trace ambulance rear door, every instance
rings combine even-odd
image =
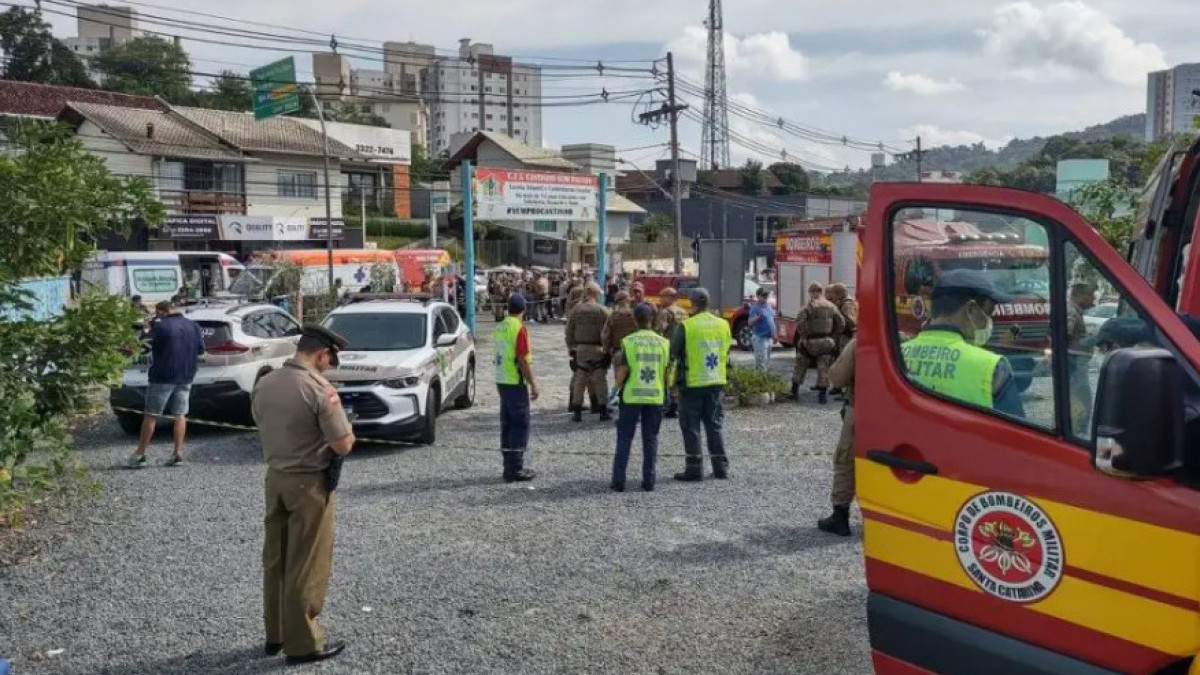
[[[1200,646],[1200,492],[1186,486],[1179,465],[1167,462],[1135,481],[1096,467],[1097,436],[1106,449],[1115,438],[1144,453],[1144,440],[1159,433],[1163,449],[1183,444],[1184,389],[1200,392],[1200,345],[1166,304],[1074,210],[1044,195],[993,187],[926,184],[886,184],[871,190],[859,293],[861,323],[857,348],[855,456],[857,497],[863,513],[870,638],[875,672],[890,675],[918,674],[1182,673]],[[1010,265],[980,271],[999,292],[1044,287],[1050,307],[1044,328],[1051,337],[1029,389],[1015,394],[1003,372],[988,384],[992,405],[976,405],[965,391],[982,383],[956,379],[956,366],[968,347],[911,351],[906,363],[898,324],[896,233],[897,224],[934,210],[1045,246],[1050,264],[1014,274]],[[1087,282],[1098,288],[1096,302],[1117,302],[1123,325],[1142,326],[1150,337],[1103,362],[1090,344],[1069,333],[1078,307],[1068,306],[1071,286]],[[1137,384],[1112,366],[1129,358],[1163,368],[1161,382]],[[941,381],[938,394],[908,376],[914,370]],[[1134,424],[1115,428],[1109,421],[1122,414],[1141,416]]]

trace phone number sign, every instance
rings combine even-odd
[[[597,199],[598,181],[595,175],[485,168],[476,169],[472,187],[475,206],[475,217],[481,220],[540,220],[597,221]]]

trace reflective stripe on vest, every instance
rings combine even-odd
[[[523,380],[517,361],[517,338],[523,326],[519,318],[508,316],[496,326],[493,336],[495,380],[497,384],[508,385],[514,385],[521,384]]]
[[[926,330],[902,345],[902,353],[909,378],[926,388],[964,402],[987,408],[993,408],[993,385],[995,369],[1002,357],[982,348],[969,344],[958,332],[937,330]]]
[[[640,330],[622,339],[622,350],[629,372],[622,393],[622,402],[626,404],[660,405],[664,403],[666,390],[665,381],[670,352],[669,341],[650,330]]]
[[[709,312],[701,312],[683,322],[686,351],[686,372],[685,385],[690,388],[714,386],[722,386],[726,384],[726,371],[728,355],[731,343],[731,332],[727,321]]]

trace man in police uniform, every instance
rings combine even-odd
[[[845,329],[845,320],[836,306],[824,297],[824,289],[819,283],[813,283],[809,288],[810,302],[800,313],[797,320],[796,360],[792,380],[792,394],[794,399],[799,400],[799,390],[805,379],[809,367],[815,366],[817,370],[817,383],[813,389],[818,392],[818,403],[825,404],[828,399],[828,371],[836,355],[838,340]]]
[[[833,471],[831,492],[832,514],[818,521],[818,528],[823,531],[842,536],[850,536],[849,517],[850,505],[854,498],[854,449],[853,445],[854,431],[854,379],[856,339],[852,338],[845,346],[830,370],[829,378],[833,385],[842,389],[844,394],[841,431],[833,457]]]
[[[827,299],[839,310],[844,322],[844,329],[838,337],[837,349],[839,354],[850,340],[854,338],[857,330],[858,316],[858,306],[856,300],[848,296],[848,291],[845,285],[841,283],[834,283],[827,286],[825,294]]]
[[[932,293],[932,318],[919,335],[902,345],[902,353],[909,378],[925,388],[965,403],[993,410],[1015,417],[1024,417],[1024,411],[1011,365],[1006,358],[984,348],[992,334],[992,315],[995,305],[1010,301],[1009,297],[999,292],[982,272],[972,270],[949,270],[939,277]]]
[[[524,468],[524,458],[529,438],[530,416],[530,402],[538,400],[539,392],[531,370],[532,356],[528,331],[522,319],[528,305],[521,294],[513,294],[508,303],[508,317],[497,326],[493,336],[495,377],[500,398],[501,432],[501,448],[503,459],[503,480],[508,483],[531,481],[537,474]]]
[[[686,320],[687,316],[683,309],[676,304],[678,293],[673,287],[667,287],[660,292],[661,306],[658,312],[655,323],[655,331],[664,338],[671,340],[677,328]],[[668,400],[664,414],[666,419],[673,419],[678,417],[678,400],[672,387],[668,392]]]
[[[602,332],[608,317],[608,311],[599,305],[600,289],[593,283],[586,287],[585,300],[571,311],[565,331],[565,341],[570,354],[573,371],[571,384],[570,405],[574,422],[581,422],[585,390],[593,397],[593,404],[601,414],[601,421],[611,421],[611,415],[607,405],[608,393],[606,376],[610,361],[603,347]]]
[[[318,325],[305,325],[294,356],[279,369],[261,378],[253,390],[252,407],[268,468],[265,481],[266,507],[264,549],[264,614],[267,654],[284,652],[290,664],[320,661],[339,655],[346,643],[325,644],[317,619],[323,607],[332,562],[335,516],[335,489],[342,458],[351,451],[355,438],[337,393],[321,373],[338,365],[338,351],[348,346],[344,338]]]
[[[621,347],[623,339],[633,333],[637,328],[629,292],[619,291],[615,298],[615,306],[608,318],[602,330],[602,344],[606,352],[612,360]]]
[[[685,321],[671,339],[671,357],[673,366],[677,372],[676,384],[679,389],[680,411],[680,424],[686,455],[684,472],[674,475],[676,480],[691,482],[703,480],[703,455],[700,436],[701,425],[704,429],[714,477],[720,479],[728,478],[728,464],[722,435],[724,390],[727,380],[728,355],[732,342],[731,332],[727,321],[708,311],[710,298],[706,289],[697,289],[692,296],[694,315]]]
[[[625,489],[626,473],[632,443],[640,421],[641,426],[643,459],[641,488],[645,491],[653,491],[656,483],[656,461],[659,435],[666,392],[670,349],[670,342],[652,330],[655,314],[654,307],[643,303],[633,309],[637,330],[624,338],[615,360],[616,376],[620,405],[617,424],[617,443],[613,466],[611,488],[619,493]]]

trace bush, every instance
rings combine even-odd
[[[781,396],[789,391],[790,383],[782,377],[769,372],[762,372],[756,369],[736,366],[730,366],[728,372],[729,390],[738,399],[739,403],[744,405],[749,403],[751,399],[757,395],[767,393],[777,397]]]
[[[429,223],[421,221],[409,221],[386,217],[376,217],[368,216],[364,230],[364,238],[369,239],[380,237],[396,237],[412,239],[423,239],[429,237]],[[347,214],[343,216],[348,227],[359,227],[361,219],[356,216]]]

